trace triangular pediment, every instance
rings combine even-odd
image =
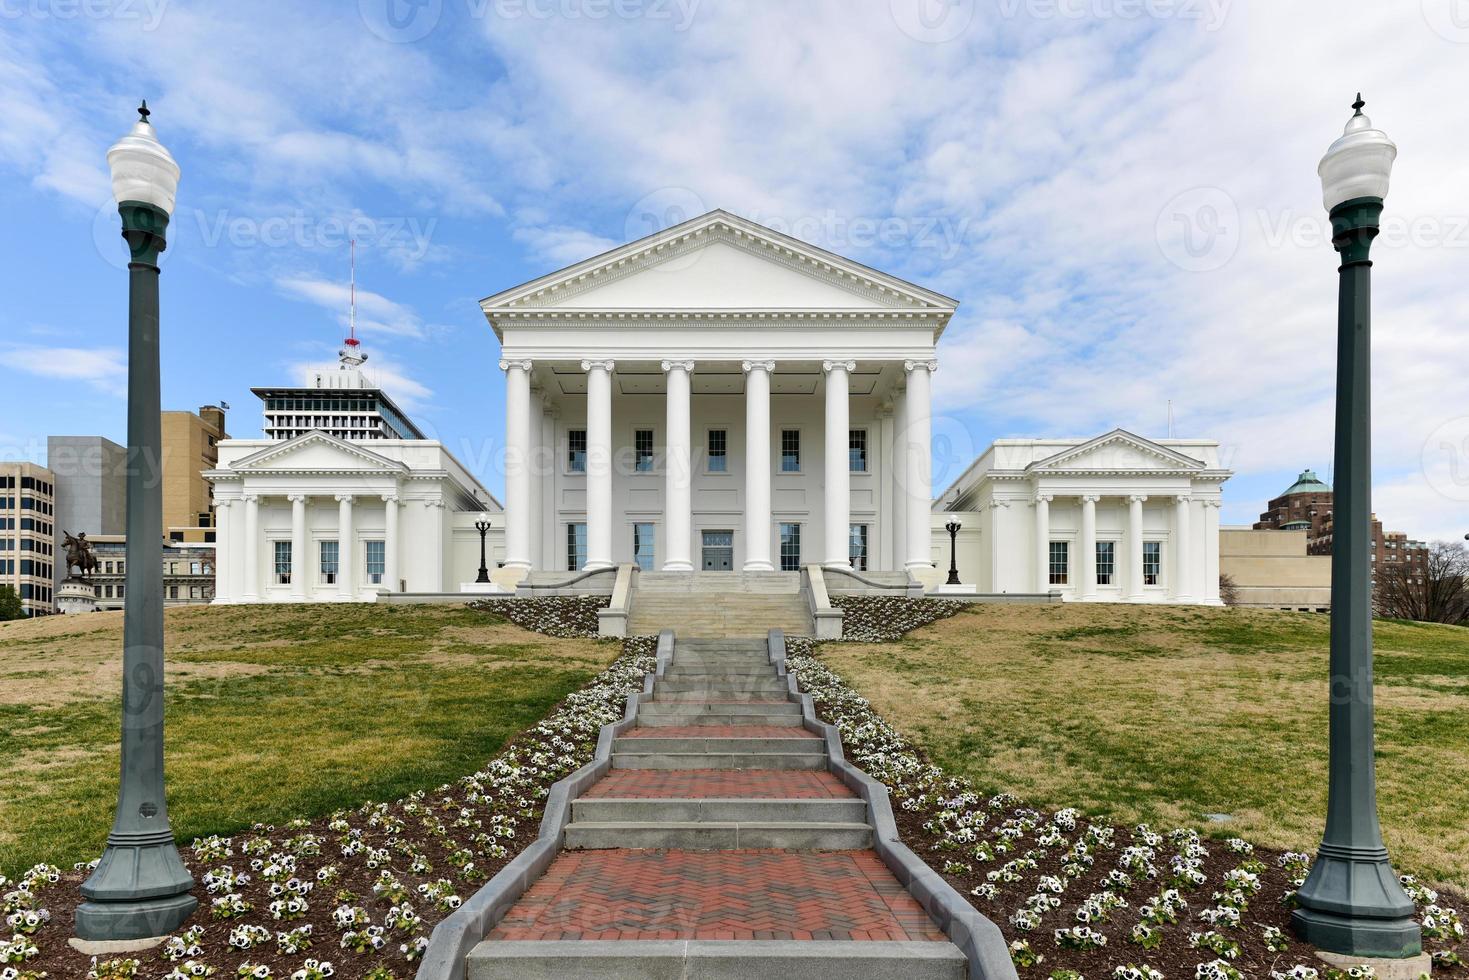
[[[488,298],[480,304],[491,319],[522,311],[710,311],[733,310],[864,312],[889,311],[927,311],[952,314],[956,301],[724,211],[714,211]]]
[[[365,473],[400,473],[408,471],[404,464],[368,450],[359,445],[319,431],[313,431],[276,445],[271,446],[236,461],[231,468],[237,472],[357,471]]]
[[[1161,471],[1200,470],[1205,468],[1204,462],[1118,428],[1102,436],[1030,464],[1026,470],[1033,472]]]

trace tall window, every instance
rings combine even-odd
[[[722,428],[708,431],[708,471],[712,473],[723,473],[728,471],[727,446],[727,432]]]
[[[1113,585],[1116,571],[1115,563],[1116,543],[1112,541],[1097,541],[1096,546],[1096,580],[1098,585]]]
[[[799,571],[801,562],[801,525],[797,523],[781,523],[779,527],[780,533],[780,567],[782,571]]]
[[[1065,541],[1050,541],[1049,546],[1049,585],[1067,585],[1069,581],[1069,543]]]
[[[864,429],[854,429],[849,431],[849,471],[854,472],[868,472],[868,449],[867,440],[868,432]]]
[[[275,576],[276,584],[287,585],[291,584],[292,566],[292,541],[275,541],[274,546],[274,556]],[[251,584],[249,588],[255,588]]]
[[[382,583],[385,575],[385,542],[381,540],[366,540],[365,545],[365,570],[368,583],[375,585]]]
[[[587,457],[587,434],[585,429],[573,429],[568,431],[568,470],[573,473],[585,473]]]
[[[851,524],[849,531],[849,556],[851,567],[858,571],[868,571],[868,554],[869,526],[865,524]]]
[[[801,470],[800,447],[800,431],[793,429],[784,429],[781,433],[781,472],[788,473],[797,473]]]
[[[338,572],[339,552],[339,543],[334,540],[324,540],[319,543],[320,553],[319,557],[320,579],[321,583],[329,585],[336,584]]]
[[[654,434],[652,429],[637,429],[635,433],[635,471],[640,472],[652,472],[654,468]]]
[[[1144,541],[1143,546],[1143,576],[1145,585],[1159,585],[1161,572],[1161,541]]]
[[[581,570],[587,562],[587,526],[585,522],[572,522],[567,525],[567,563],[568,570],[575,571]]]
[[[650,571],[655,568],[655,532],[653,523],[634,523],[633,528],[633,548],[634,560],[641,570]]]

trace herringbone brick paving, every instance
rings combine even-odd
[[[613,769],[583,794],[583,798],[639,799],[656,798],[686,799],[713,798],[804,799],[850,798],[856,795],[829,771],[707,770],[621,770]]]
[[[562,853],[489,935],[490,940],[759,940],[944,941],[945,936],[872,851],[825,852],[759,851],[611,850]]]

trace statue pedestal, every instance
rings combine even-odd
[[[96,588],[93,584],[69,578],[57,588],[55,595],[55,604],[62,614],[71,614],[95,612],[99,608],[96,599]]]

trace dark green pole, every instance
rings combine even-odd
[[[196,907],[192,880],[176,848],[165,801],[164,754],[161,439],[159,341],[159,255],[166,247],[167,212],[144,202],[120,203],[124,237],[132,251],[129,266],[128,458],[126,516],[126,553],[120,790],[114,822],[100,863],[81,889],[85,902],[75,911],[78,938],[91,941],[123,941],[163,936],[175,930]]]
[[[1370,245],[1378,233],[1383,200],[1372,197],[1347,200],[1330,210],[1334,247],[1340,255],[1339,304],[1330,639],[1329,788],[1326,826],[1315,864],[1298,894],[1299,907],[1291,916],[1296,933],[1325,951],[1370,957],[1404,958],[1421,953],[1421,929],[1413,917],[1416,909],[1397,879],[1381,835],[1375,785],[1372,642],[1370,388]]]

